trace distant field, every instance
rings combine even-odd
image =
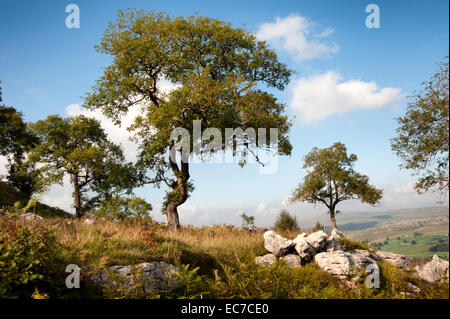
[[[449,206],[437,206],[439,207],[420,208],[373,212],[349,213],[343,213],[336,216],[338,228],[351,238],[362,241],[367,241],[373,244],[383,242],[389,237],[388,244],[379,247],[379,249],[419,258],[426,258],[436,254],[447,259],[449,258],[448,246],[449,220]],[[440,240],[445,240],[446,246],[440,243],[439,251],[434,252],[428,250]],[[325,226],[325,229],[330,229],[329,222],[324,218],[329,216],[321,216],[320,222]],[[413,237],[413,233],[420,233],[420,236]],[[412,239],[416,241],[416,244],[411,244]],[[407,243],[402,242],[406,239]],[[396,239],[400,236],[400,240]],[[445,251],[442,250],[446,247]]]
[[[386,251],[397,253],[404,255],[420,258],[430,257],[435,254],[448,260],[449,253],[448,250],[448,245],[449,243],[447,235],[422,235],[410,236],[405,235],[401,236],[398,236],[394,238],[390,238],[386,241],[389,243],[384,245],[378,248],[384,251]],[[439,251],[430,251],[431,246],[438,250]]]

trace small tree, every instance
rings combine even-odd
[[[124,156],[121,148],[108,140],[106,134],[97,120],[81,116],[71,117],[64,119],[55,115],[35,123],[31,126],[35,134],[40,138],[41,142],[36,148],[32,149],[29,155],[29,162],[41,164],[40,171],[40,181],[44,188],[56,183],[62,184],[64,175],[69,174],[73,188],[74,205],[76,213],[76,217],[80,217],[96,203],[112,193],[121,191],[125,189],[129,191],[133,188],[135,172],[131,164],[123,164]],[[92,193],[97,195],[89,197]]]
[[[397,119],[399,126],[397,129],[398,137],[391,140],[391,145],[393,150],[403,161],[401,167],[412,170],[414,175],[418,176],[418,180],[415,185],[415,187],[418,193],[430,190],[435,187],[444,193],[448,191],[449,183],[449,72],[448,56],[445,61],[439,64],[439,69],[435,75],[428,81],[423,83],[424,87],[423,91],[416,92],[408,106],[406,115]]]
[[[291,215],[287,210],[283,209],[278,216],[275,222],[274,228],[279,230],[286,231],[300,231],[300,229],[297,223],[296,217]]]
[[[305,156],[303,169],[309,170],[303,181],[294,192],[291,201],[302,201],[315,204],[320,203],[324,204],[328,209],[330,216],[332,229],[337,229],[335,215],[337,212],[336,205],[345,200],[356,199],[372,205],[378,204],[382,197],[382,190],[377,189],[369,184],[369,180],[367,176],[359,174],[353,170],[354,163],[357,159],[356,154],[347,155],[347,151],[345,145],[341,143],[336,143],[328,148],[320,149],[316,147],[308,154]]]
[[[249,227],[253,225],[254,225],[254,221],[255,217],[253,216],[248,216],[244,213],[243,212],[240,216],[242,219],[242,226],[245,227]]]

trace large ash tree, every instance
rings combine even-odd
[[[382,191],[369,184],[369,177],[356,172],[353,168],[358,156],[354,154],[348,154],[345,145],[341,143],[336,143],[328,148],[320,149],[316,147],[309,153],[305,156],[303,168],[308,172],[303,181],[294,192],[291,200],[292,202],[301,201],[316,204],[323,204],[327,207],[330,217],[332,229],[337,229],[335,216],[339,212],[336,208],[339,203],[346,200],[359,200],[364,203],[372,205],[378,204],[382,197]]]
[[[98,52],[110,55],[113,60],[86,98],[84,106],[88,108],[101,108],[104,114],[119,123],[121,116],[125,114],[135,105],[143,107],[142,113],[131,127],[139,144],[140,150],[138,163],[141,168],[153,172],[143,182],[159,186],[162,182],[169,187],[163,207],[170,229],[177,230],[180,226],[177,208],[186,201],[193,186],[190,182],[189,165],[193,155],[202,152],[192,146],[209,141],[189,139],[190,152],[184,153],[173,147],[178,141],[171,137],[172,129],[184,127],[193,137],[193,120],[200,120],[203,128],[218,128],[223,133],[225,128],[256,128],[278,128],[278,154],[290,154],[292,148],[287,135],[291,123],[284,114],[285,105],[278,102],[265,88],[284,89],[292,72],[283,64],[279,62],[276,53],[252,34],[240,28],[234,28],[228,23],[210,18],[198,16],[173,18],[163,13],[129,10],[125,12],[119,11],[117,20],[109,25],[100,44],[96,48]],[[170,93],[161,93],[161,82],[166,80],[177,85]],[[231,142],[234,152],[237,144],[254,145],[255,141],[244,136],[240,141]],[[231,143],[225,139],[213,151],[222,149]],[[257,145],[271,150],[273,144]]]

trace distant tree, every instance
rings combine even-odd
[[[383,243],[384,245],[388,245],[388,241],[384,241]]]
[[[131,164],[123,164],[124,156],[121,148],[108,140],[106,134],[97,120],[81,116],[65,118],[54,115],[30,125],[33,131],[40,139],[41,143],[30,151],[29,162],[41,164],[40,171],[40,181],[44,188],[56,183],[62,184],[64,175],[69,174],[73,188],[74,205],[76,213],[76,217],[80,217],[102,199],[114,193],[124,190],[131,191],[136,175]]]
[[[284,210],[281,210],[275,222],[274,228],[278,230],[287,231],[300,231],[300,228],[297,223],[296,217],[291,215],[287,210],[283,209]]]
[[[337,229],[335,216],[339,211],[336,210],[336,205],[345,200],[356,199],[372,205],[378,204],[382,197],[382,190],[376,188],[370,185],[368,177],[360,174],[354,171],[353,166],[358,157],[354,154],[348,155],[345,145],[341,143],[336,143],[328,148],[320,149],[316,147],[308,154],[304,158],[305,162],[303,166],[308,172],[303,181],[294,192],[291,201],[302,201],[315,204],[320,203],[324,204],[328,209],[330,216],[332,229]]]
[[[253,216],[248,216],[244,213],[243,212],[240,216],[242,219],[242,226],[244,227],[248,227],[254,225],[254,221],[255,217]]]
[[[321,222],[317,221],[313,229],[311,230],[314,232],[316,232],[322,230],[322,231],[324,230],[324,226],[319,223]]]
[[[411,243],[412,245],[416,245],[418,243],[414,240],[412,240]]]
[[[100,202],[98,209],[95,212],[95,216],[105,218],[110,220],[117,219],[121,220],[133,217],[134,218],[142,218],[149,217],[149,213],[152,209],[151,204],[146,202],[144,199],[135,196],[131,197],[117,196],[113,196]]]
[[[185,128],[193,138],[193,120],[201,120],[202,128],[218,128],[224,136],[225,128],[241,129],[254,128],[278,128],[278,154],[289,155],[292,148],[287,135],[292,124],[284,114],[285,104],[279,103],[274,95],[264,90],[265,87],[283,90],[288,83],[292,71],[279,61],[275,52],[264,42],[258,41],[255,35],[240,28],[233,28],[229,23],[206,17],[197,16],[172,18],[164,13],[129,10],[119,11],[117,21],[110,24],[96,50],[111,56],[112,64],[106,67],[104,73],[85,100],[85,107],[102,109],[105,115],[120,123],[120,117],[134,105],[142,106],[142,115],[137,118],[131,129],[136,133],[135,138],[140,144],[139,165],[155,174],[144,181],[159,186],[162,182],[169,187],[163,206],[171,230],[178,230],[180,226],[177,207],[185,203],[194,186],[190,181],[190,158],[192,154],[201,155],[202,148],[192,147],[210,142],[210,137],[196,139],[192,138],[182,140],[189,146],[189,150],[177,148],[178,140],[170,136],[175,128]],[[256,139],[243,137],[222,140],[211,152],[220,151],[228,145],[236,152],[238,145],[244,145],[244,155],[251,153],[248,146],[256,145]],[[178,85],[171,93],[162,94],[161,86],[164,79]],[[257,147],[275,151],[274,145],[268,143]]]
[[[398,235],[397,240],[400,241],[401,239],[400,235],[399,237]]]
[[[391,140],[391,145],[393,150],[403,161],[400,167],[412,170],[414,175],[418,176],[418,180],[415,185],[417,192],[421,193],[437,187],[437,189],[443,192],[448,191],[449,183],[449,72],[448,56],[444,61],[438,64],[439,69],[435,75],[428,81],[422,83],[424,87],[422,91],[416,92],[408,106],[406,115],[397,119],[399,126],[397,129],[398,137]]]

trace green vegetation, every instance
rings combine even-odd
[[[287,136],[292,123],[284,113],[286,105],[278,102],[274,95],[263,88],[283,90],[289,82],[292,71],[284,64],[279,62],[275,51],[269,48],[266,42],[258,41],[254,35],[241,28],[233,28],[230,23],[202,16],[179,17],[173,18],[166,14],[142,10],[129,9],[118,13],[117,20],[109,25],[100,43],[96,48],[98,52],[110,55],[112,61],[85,100],[84,106],[91,109],[100,109],[116,122],[136,104],[143,106],[142,116],[137,117],[130,129],[136,133],[136,140],[140,145],[139,166],[144,171],[152,171],[154,176],[143,178],[143,182],[158,185],[162,183],[169,188],[163,206],[170,226],[174,231],[180,227],[177,207],[186,202],[194,186],[190,181],[190,154],[205,156],[228,147],[235,153],[252,154],[250,147],[273,149],[276,143],[264,140],[263,144],[247,130],[278,128],[278,155],[290,155],[292,147]],[[221,138],[212,139],[209,135],[196,138],[194,134],[194,123],[199,120],[203,128],[214,128],[220,132]],[[169,93],[160,95],[160,82],[166,80],[178,85]],[[245,130],[247,134],[226,133],[225,128]],[[179,155],[181,161],[180,165],[176,162]],[[205,151],[205,143],[210,146]],[[246,161],[242,160],[240,164],[245,165]],[[165,158],[168,151],[170,158]]]
[[[427,191],[436,187],[443,192],[447,192],[449,187],[449,172],[448,168],[449,162],[449,72],[448,55],[445,60],[438,64],[439,69],[430,80],[423,82],[424,89],[420,92],[416,92],[408,106],[405,116],[397,119],[399,126],[397,130],[398,136],[391,141],[392,148],[403,162],[401,166],[403,168],[412,170],[414,175],[419,176],[415,186],[418,192]]]
[[[294,202],[298,201],[323,204],[328,208],[332,230],[337,228],[335,216],[339,212],[336,208],[337,204],[345,200],[356,199],[368,204],[375,205],[382,199],[382,191],[369,184],[369,180],[367,176],[355,172],[353,168],[358,156],[354,154],[347,155],[347,150],[345,145],[341,143],[336,143],[328,148],[321,149],[314,147],[312,151],[305,156],[304,161],[303,169],[309,170],[303,181],[294,192],[291,201]]]
[[[249,227],[254,225],[254,221],[255,217],[253,216],[248,216],[244,213],[243,212],[240,216],[242,219],[242,226],[245,227]]]
[[[435,254],[443,258],[448,260],[449,251],[448,248],[448,237],[445,235],[415,235],[406,239],[403,235],[399,240],[398,238],[389,240],[389,242],[385,242],[384,246],[376,245],[383,250],[418,258],[424,258],[431,257]]]
[[[388,264],[381,263],[381,289],[370,290],[362,284],[353,289],[343,286],[341,282],[320,269],[313,263],[297,269],[286,267],[281,260],[270,268],[258,267],[254,262],[255,256],[265,253],[261,234],[241,231],[236,228],[224,227],[181,228],[179,232],[167,232],[168,228],[148,220],[130,219],[117,222],[99,221],[93,225],[86,225],[79,219],[48,218],[40,225],[26,226],[13,218],[1,218],[0,263],[1,275],[8,273],[8,278],[0,280],[0,288],[10,296],[41,298],[245,298],[405,298],[399,292],[405,291],[406,279],[415,284],[423,291],[419,298],[448,298],[448,285],[429,285]],[[161,260],[178,265],[182,274],[178,284],[168,291],[157,291],[146,293],[137,285],[131,289],[126,289],[123,280],[117,276],[115,286],[100,290],[82,280],[80,289],[67,289],[63,287],[66,275],[64,265],[74,263],[86,270],[113,265],[123,265]],[[339,242],[349,249],[369,249],[366,244],[341,238]]]
[[[298,232],[300,231],[300,227],[299,227],[295,216],[292,216],[287,210],[283,209],[284,210],[281,210],[275,222],[274,227],[275,230],[286,233],[287,232]]]
[[[65,173],[70,176],[73,187],[74,204],[76,217],[80,217],[101,200],[126,189],[130,192],[135,183],[133,164],[122,165],[124,157],[121,147],[110,142],[99,121],[81,115],[64,119],[57,115],[53,115],[31,125],[32,131],[40,139],[40,144],[31,150],[28,159],[28,163],[43,164],[40,168],[39,181],[43,190],[54,184],[62,184]]]

